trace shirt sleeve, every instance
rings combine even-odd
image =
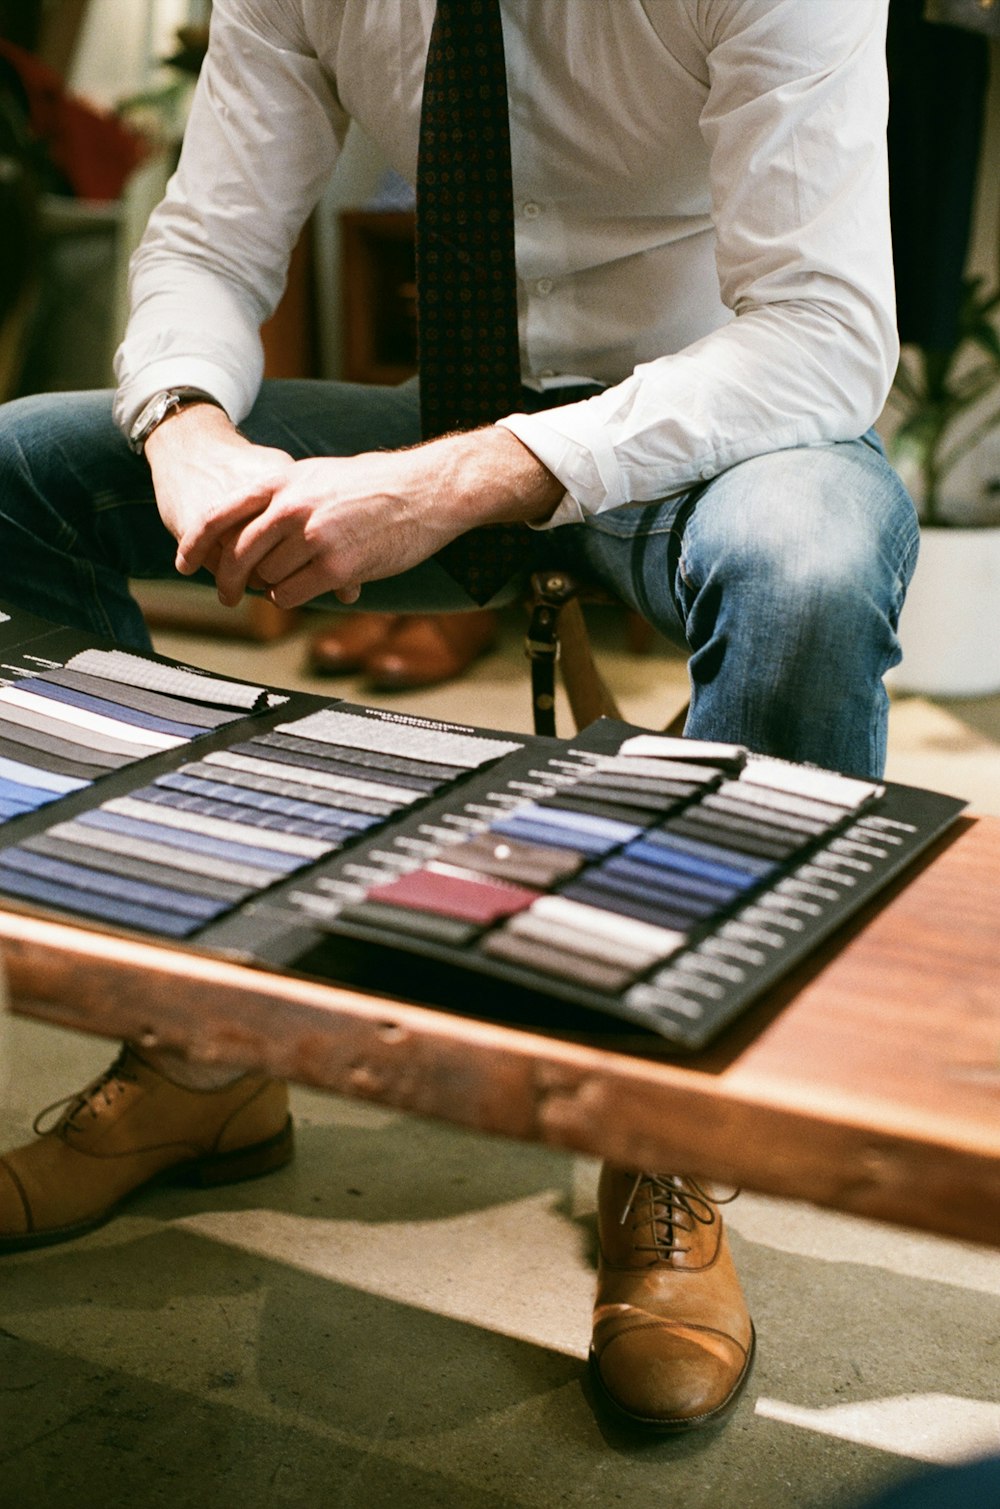
[[[692,486],[757,453],[858,437],[874,422],[885,400],[897,360],[885,137],[888,101],[885,55],[886,0],[708,0],[697,8],[710,85],[700,124],[709,152],[719,291],[735,318],[685,349],[638,366],[627,379],[585,402],[501,421],[554,472],[568,490],[549,527],[629,503],[656,500]]]
[[[300,8],[278,0],[214,0],[209,51],[197,85],[178,166],[130,264],[130,319],[116,357],[115,421],[127,432],[148,397],[161,389],[180,384],[200,387],[216,398],[237,423],[251,408],[264,370],[259,329],[280,300],[291,251],[334,166],[348,124],[330,82],[301,31]]]

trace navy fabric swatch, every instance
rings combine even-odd
[[[511,816],[492,823],[489,831],[530,842],[536,842],[542,846],[563,847],[585,855],[600,856],[617,846],[613,841],[580,832],[574,833],[564,827],[559,827],[517,816]]]
[[[162,862],[152,863],[117,850],[113,853],[55,837],[52,833],[43,833],[23,840],[20,848],[78,865],[82,864],[117,875],[213,898],[232,906],[254,894],[255,887],[222,880],[206,874],[178,869]]]
[[[720,844],[684,836],[672,829],[649,829],[642,840],[666,848],[679,855],[683,854],[706,861],[712,865],[732,868],[735,872],[760,878],[774,872],[777,867],[773,860],[753,856],[724,847]]]
[[[91,826],[168,846],[240,862],[277,873],[287,873],[302,866],[306,862],[302,856],[225,840],[174,827],[157,824],[97,809],[80,814],[76,821],[83,826]]]
[[[655,842],[652,833],[626,847],[625,853],[630,857],[663,869],[667,869],[702,879],[732,892],[747,888],[756,883],[757,877],[734,865],[715,863]]]
[[[82,891],[22,873],[4,864],[0,857],[0,889],[8,894],[121,925],[159,933],[168,937],[185,937],[201,925],[199,921],[179,913],[144,907]]]
[[[31,681],[14,684],[19,687],[58,702],[138,727],[187,739],[200,735],[204,730],[194,725],[182,723],[156,716],[66,687],[50,684],[40,678],[35,678]]]
[[[228,903],[175,890],[164,885],[141,882],[82,864],[55,859],[21,847],[11,847],[3,851],[1,864],[54,883],[117,899],[140,906],[176,911],[193,918],[209,919],[227,909]]]
[[[109,699],[118,707],[127,707],[152,715],[196,726],[200,731],[213,730],[239,720],[245,715],[239,712],[226,711],[191,702],[165,693],[113,682],[104,678],[64,667],[58,670],[45,671],[45,682],[90,694],[95,697]]]

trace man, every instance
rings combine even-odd
[[[917,550],[913,508],[868,430],[881,408],[896,362],[885,162],[884,3],[870,0],[501,0],[509,99],[523,392],[520,410],[497,423],[421,443],[417,390],[260,382],[258,328],[278,299],[290,248],[329,174],[352,117],[412,183],[433,0],[375,5],[349,0],[215,0],[212,35],[177,174],[133,262],[131,321],[119,356],[117,397],[28,399],[0,414],[4,560],[17,571],[0,591],[35,610],[141,647],[147,639],[125,577],[209,571],[226,605],[252,586],[289,608],[326,595],[375,610],[469,609],[470,599],[435,556],[475,525],[518,522],[533,526],[523,557],[548,552],[608,587],[690,650],[690,733],[873,777],[884,761],[887,704],[881,675],[898,657],[895,625]],[[600,1188],[601,1267],[592,1359],[598,1393],[628,1423],[666,1432],[716,1420],[730,1408],[750,1372],[754,1336],[713,1198],[697,1180],[605,1167]],[[0,1228],[9,1247],[72,1235],[105,1218],[129,1192],[169,1165],[217,1178],[267,1169],[287,1153],[283,1090],[251,1076],[227,1083],[129,1050],[49,1133],[7,1157]]]

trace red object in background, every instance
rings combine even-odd
[[[0,56],[16,71],[26,98],[30,129],[34,138],[45,146],[54,167],[65,178],[76,198],[104,201],[118,198],[130,174],[149,152],[149,144],[112,115],[104,114],[68,92],[59,74],[28,52],[0,39]]]

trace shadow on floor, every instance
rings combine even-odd
[[[876,1267],[793,1255],[734,1236],[734,1246],[759,1329],[757,1374],[725,1427],[675,1440],[639,1443],[595,1421],[575,1332],[565,1350],[512,1334],[484,1324],[441,1313],[473,1262],[482,1291],[553,1304],[543,1285],[588,1287],[592,1220],[573,1213],[572,1160],[542,1149],[500,1144],[400,1117],[376,1128],[305,1124],[297,1166],[270,1179],[207,1194],[173,1190],[150,1193],[124,1218],[81,1242],[4,1260],[0,1344],[0,1501],[13,1506],[184,1505],[250,1509],[281,1503],[367,1509],[495,1509],[677,1500],[690,1509],[834,1509],[908,1470],[905,1441],[888,1452],[823,1432],[822,1411],[922,1394],[985,1401],[995,1394],[1000,1298],[890,1273]],[[455,1246],[461,1232],[491,1220],[498,1209],[519,1217],[495,1248]],[[560,1230],[565,1274],[547,1275],[539,1241]],[[758,1399],[785,1401],[816,1428],[754,1412]],[[234,1239],[204,1234],[213,1220]],[[276,1233],[294,1245],[277,1258]],[[566,1312],[567,1333],[582,1317]],[[440,1241],[433,1264],[427,1243]]]

